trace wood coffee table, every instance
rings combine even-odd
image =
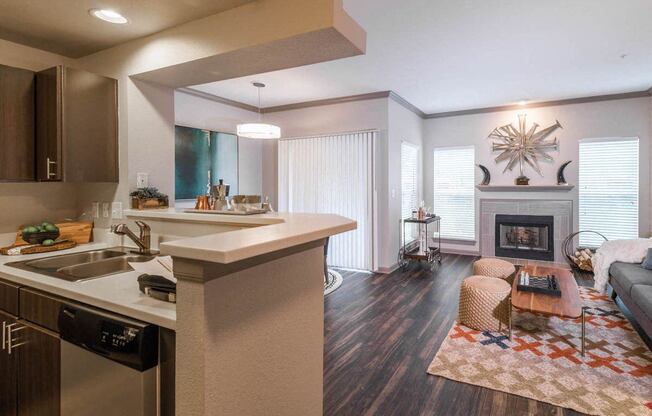
[[[581,318],[581,353],[584,357],[585,349],[585,309],[582,305],[579,293],[579,288],[573,275],[570,270],[549,267],[537,266],[526,266],[519,269],[517,273],[512,286],[509,316],[509,339],[512,339],[512,308],[547,315],[574,319]],[[556,297],[538,293],[519,291],[517,288],[519,275],[521,270],[530,274],[530,276],[537,276],[554,275],[557,279],[561,289],[561,297]]]

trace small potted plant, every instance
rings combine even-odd
[[[140,188],[130,193],[133,209],[141,209],[164,208],[169,206],[168,196],[158,191],[157,187],[143,187],[145,188]]]

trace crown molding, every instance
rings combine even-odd
[[[526,105],[516,105],[518,104],[480,108],[464,110],[426,114],[425,119],[431,119],[476,114],[527,109],[553,106],[557,106],[615,100],[637,98],[652,96],[652,87],[648,90],[624,93],[612,94],[566,99],[529,103]]]
[[[425,113],[417,107],[412,104],[408,101],[394,92],[390,91],[389,97],[397,103],[401,105],[418,116],[423,119],[427,117],[427,114]]]
[[[355,95],[331,98],[311,101],[277,106],[261,108],[263,113],[269,113],[293,110],[311,107],[330,105],[350,102],[372,100],[372,99],[385,98],[391,96],[391,91],[378,91],[380,92],[375,92]]]
[[[652,88],[640,91],[593,96],[528,103],[523,106],[515,104],[436,113],[426,113],[393,91],[383,91],[325,99],[261,108],[187,87],[177,89],[177,91],[256,113],[270,113],[294,110],[305,108],[384,98],[389,98],[423,119],[432,119],[467,115],[538,108],[542,107],[557,106],[605,101],[647,97],[652,96]]]
[[[176,88],[177,91],[216,102],[238,108],[249,111],[258,113],[260,110],[258,107],[243,103],[238,101],[232,100],[213,94],[194,89],[192,88],[184,87],[182,88]]]

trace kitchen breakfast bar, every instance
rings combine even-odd
[[[131,211],[127,215],[161,221],[214,222],[236,230],[167,242],[160,245],[161,254],[173,256],[174,273],[177,280],[176,365],[176,415],[322,415],[323,384],[324,306],[323,292],[324,244],[329,236],[356,229],[356,222],[336,215],[302,214],[267,214],[243,217],[185,213],[170,210],[142,213]]]
[[[179,415],[322,415],[324,323],[324,246],[330,236],[355,229],[357,222],[335,215],[266,213],[248,216],[187,213],[180,209],[125,210],[126,223],[133,228],[136,221],[151,225],[152,247],[173,258],[173,272],[176,278],[176,304],[152,298],[140,291],[138,278],[142,272],[126,268],[83,280],[66,279],[58,274],[27,266],[41,262],[58,264],[99,255],[128,257],[130,240],[105,229],[95,229],[95,242],[79,245],[60,254],[45,253],[0,257],[0,310],[0,321],[15,334],[11,338],[22,353],[12,355],[12,362],[20,362],[42,375],[42,383],[34,385],[32,379],[17,379],[17,386],[31,394],[21,409],[26,410],[32,405],[49,406],[54,414],[87,414],[88,405],[96,414],[116,414],[117,409],[140,409],[141,414]],[[62,309],[79,308],[100,317],[159,327],[158,366],[147,372],[131,370],[135,385],[125,383],[113,384],[110,378],[102,379],[103,390],[89,390],[76,396],[66,380],[77,380],[78,370],[96,377],[94,368],[80,363],[78,357],[97,357],[79,348],[71,361],[64,352],[70,349],[57,318]],[[0,414],[13,414],[2,410],[12,401],[0,395]],[[123,257],[83,265],[119,264]],[[9,355],[4,351],[0,368],[8,372]],[[92,363],[107,365],[112,361],[98,356]],[[126,368],[120,364],[112,364],[110,373]],[[117,397],[131,397],[139,400],[113,402]],[[85,410],[75,413],[68,410],[73,408]],[[152,371],[158,375],[150,380]]]

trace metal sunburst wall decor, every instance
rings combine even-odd
[[[562,127],[558,120],[552,125],[537,132],[539,125],[534,122],[530,128],[526,130],[526,114],[518,114],[519,126],[518,130],[511,124],[495,128],[487,138],[493,139],[492,151],[497,152],[501,152],[495,159],[496,164],[508,159],[508,162],[503,172],[510,171],[518,164],[520,172],[520,176],[516,180],[516,185],[527,185],[530,181],[524,174],[524,164],[526,164],[542,176],[543,176],[539,164],[540,159],[552,162],[553,158],[548,153],[559,148],[559,144],[556,137],[551,140],[547,140],[547,137],[556,130]]]

